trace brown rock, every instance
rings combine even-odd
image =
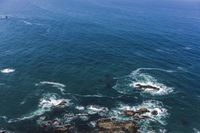
[[[61,126],[55,127],[54,131],[56,132],[54,133],[72,133],[74,131],[74,127],[70,125],[63,125]]]
[[[138,128],[137,124],[131,121],[121,122],[116,121],[111,119],[102,119],[97,122],[97,123],[99,130],[100,128],[99,133],[136,133],[138,129]]]
[[[123,123],[123,128],[126,130],[124,131],[128,131],[130,133],[136,133],[139,127],[138,127],[136,123],[130,121],[128,122]]]
[[[110,119],[99,119],[101,120],[97,121],[97,124],[99,128],[111,130],[113,128],[114,124],[112,120]]]
[[[124,110],[124,114],[127,116],[134,116],[135,115],[135,111],[130,110],[126,110],[125,112]]]

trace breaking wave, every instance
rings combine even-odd
[[[22,120],[31,119],[37,116],[40,116],[47,112],[52,111],[52,109],[57,108],[63,108],[67,106],[70,106],[71,104],[69,99],[67,99],[57,98],[59,97],[55,94],[46,94],[39,100],[38,109],[20,118],[17,118],[17,120],[10,120],[10,122],[13,122]]]
[[[169,116],[167,109],[164,108],[162,102],[157,101],[153,100],[148,100],[146,101],[145,101],[141,104],[134,106],[127,105],[123,104],[119,104],[119,106],[118,107],[111,110],[109,115],[110,115],[111,118],[114,118],[121,121],[132,120],[134,119],[132,117],[128,117],[124,115],[123,111],[127,110],[131,110],[135,111],[140,109],[142,108],[146,108],[151,112],[147,112],[141,115],[142,116],[148,117],[149,118],[139,121],[141,126],[141,132],[150,131],[149,128],[151,127],[150,122],[155,122],[161,125],[167,125],[166,120],[165,118]],[[152,112],[153,111],[157,111],[157,115],[153,115]]]
[[[158,88],[160,90],[149,89],[151,88],[141,89],[143,93],[148,93],[152,95],[165,95],[170,93],[173,92],[173,88],[167,86],[162,83],[159,83],[156,78],[146,73],[142,72],[142,70],[152,70],[161,71],[169,73],[175,72],[171,70],[167,70],[156,68],[140,68],[134,71],[129,75],[121,79],[118,79],[117,83],[113,88],[117,90],[119,92],[125,94],[130,94],[128,93],[133,92],[133,89],[136,89],[136,84],[147,85]]]
[[[99,106],[97,105],[90,105],[86,107],[86,112],[91,115],[94,114],[99,114],[101,116],[105,116],[106,114],[109,110],[108,108]]]

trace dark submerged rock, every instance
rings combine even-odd
[[[155,110],[150,113],[153,115],[158,115],[158,112]]]
[[[116,83],[116,78],[115,80],[112,74],[106,74],[104,80],[103,79],[105,86],[105,88],[109,89],[113,89],[112,88]]]

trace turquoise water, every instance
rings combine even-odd
[[[155,117],[153,121],[146,121],[141,123],[141,132],[151,131],[162,132],[188,133],[199,132],[200,128],[200,70],[200,1],[181,0],[177,1],[163,0],[162,1],[154,0],[130,1],[132,0],[89,0],[85,1],[77,0],[60,1],[48,0],[38,1],[40,0],[0,0],[0,49],[0,128],[20,133],[27,133],[44,132],[40,126],[41,116],[46,116],[47,120],[58,118],[77,126],[79,132],[88,132],[92,129],[91,122],[94,122],[97,118],[106,117],[113,117],[119,120],[125,119],[119,114],[120,110],[141,107],[148,107],[160,111],[159,116]],[[148,91],[139,91],[134,88],[134,83],[140,83],[151,84],[161,87],[160,92]],[[67,100],[67,107],[63,110],[58,112],[52,109],[61,99]],[[84,118],[77,117],[77,114],[87,114]],[[9,19],[3,19],[6,14]]]

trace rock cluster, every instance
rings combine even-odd
[[[69,124],[65,124],[60,121],[55,119],[56,120],[43,121],[43,124],[42,122],[41,127],[46,131],[53,131],[55,133],[74,133],[75,129],[75,127]]]
[[[106,118],[100,119],[96,121],[95,132],[97,131],[99,133],[137,133],[139,128],[138,123],[134,121],[139,121],[141,120],[150,118],[151,117],[145,115],[147,114],[158,115],[158,113],[156,110],[150,111],[149,109],[145,108],[141,108],[137,110],[125,110],[121,113],[123,114],[127,117],[129,117],[133,118],[132,120],[122,121],[117,121],[116,119]],[[41,127],[46,131],[52,131],[55,133],[74,133],[75,131],[75,127],[71,125],[67,124],[66,124],[62,121],[58,119],[53,119],[55,120],[43,121],[42,120]]]

